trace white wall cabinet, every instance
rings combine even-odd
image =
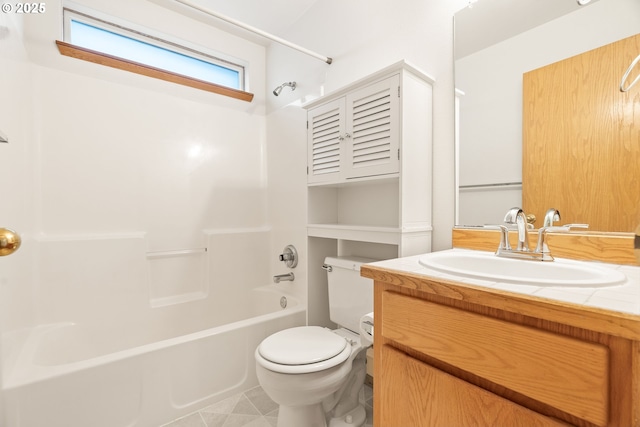
[[[394,174],[399,172],[400,155],[399,150],[399,101],[400,87],[399,74],[390,77],[363,87],[308,111],[307,133],[308,147],[308,183],[317,183],[340,182],[358,178]]]
[[[379,259],[385,259],[430,252],[432,223],[432,77],[401,60],[395,64],[321,98],[304,105],[307,110],[308,188],[308,208],[309,302],[309,324],[329,325],[326,280],[326,273],[315,265],[321,265],[326,256],[354,255]]]

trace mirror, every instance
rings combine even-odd
[[[522,77],[525,73],[633,35],[640,33],[640,3],[636,0],[593,0],[585,6],[579,6],[575,0],[479,0],[470,7],[463,9],[455,14],[455,47],[456,115],[457,173],[458,191],[456,224],[463,225],[496,224],[502,223],[505,212],[513,206],[522,206],[522,90]],[[536,227],[542,226],[542,218],[537,218]]]

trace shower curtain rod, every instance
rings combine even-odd
[[[332,58],[325,56],[319,54],[283,39],[271,34],[219,13],[195,4],[187,0],[173,0],[177,2],[224,21],[244,29],[281,44],[304,53],[329,64],[332,64]]]

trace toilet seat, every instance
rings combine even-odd
[[[256,360],[264,367],[275,372],[296,374],[322,371],[338,365],[345,361],[351,353],[351,347],[345,338],[326,328],[315,326],[305,326],[283,330],[268,337],[256,348]]]

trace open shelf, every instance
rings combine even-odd
[[[376,243],[393,244],[397,245],[401,244],[402,238],[412,234],[421,234],[432,231],[432,227],[415,227],[410,229],[395,227],[388,227],[366,226],[342,224],[308,224],[307,229],[308,236],[313,237],[318,237]]]
[[[309,224],[307,228],[308,236],[367,242],[376,243],[395,244],[399,244],[400,240],[400,229],[396,227],[380,227],[362,226],[338,224]]]

